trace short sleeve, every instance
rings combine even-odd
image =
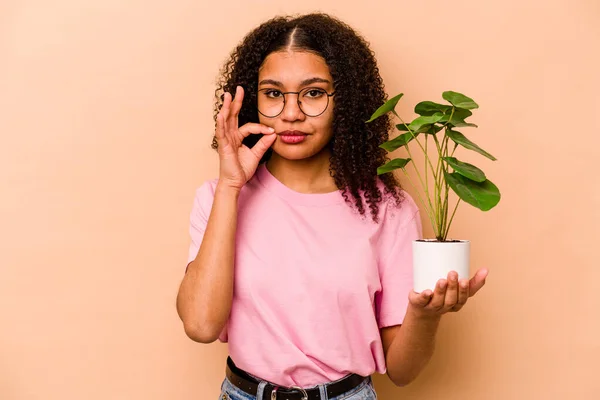
[[[196,258],[205,233],[214,198],[214,193],[216,182],[215,180],[205,182],[196,190],[192,208],[190,215],[190,224],[189,228],[190,240],[187,265]]]
[[[409,293],[413,288],[412,253],[412,241],[422,239],[422,227],[419,209],[410,195],[404,191],[404,201],[400,204],[401,209],[394,211],[397,215],[384,222],[391,225],[382,233],[388,237],[381,238],[386,247],[381,249],[382,256],[379,266],[379,270],[381,285],[381,290],[375,297],[377,320],[379,328],[402,324],[407,310]]]

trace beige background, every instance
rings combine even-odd
[[[4,0],[0,1],[0,398],[4,400],[125,399],[216,399],[227,352],[225,344],[200,345],[186,338],[173,306],[187,255],[189,213],[195,187],[217,174],[217,155],[210,149],[214,80],[229,51],[247,31],[274,14],[320,10],[336,14],[366,36],[376,53],[389,94],[405,93],[398,110],[409,119],[418,100],[441,101],[442,90],[462,91],[481,104],[472,119],[480,128],[468,132],[470,138],[500,159],[495,163],[465,149],[457,155],[482,167],[504,195],[498,207],[485,214],[463,203],[457,214],[451,236],[472,240],[472,266],[491,269],[487,287],[460,313],[444,318],[434,359],[417,381],[405,388],[395,388],[384,375],[374,376],[381,399],[539,399],[592,398],[597,388],[600,337],[597,248],[600,196],[597,173],[599,121],[600,7],[597,0],[393,1],[386,3],[309,0],[292,4],[276,1],[231,1],[227,2],[120,0]]]

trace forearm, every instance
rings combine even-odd
[[[183,322],[186,333],[193,340],[206,343],[217,339],[226,322],[230,312],[233,294],[233,278],[235,247],[235,237],[237,225],[237,211],[239,190],[217,185],[213,204],[203,239],[196,259],[190,264],[181,284],[177,298],[177,308],[179,315]]]
[[[424,317],[419,315],[413,307],[409,306],[403,322],[396,336],[393,340],[387,352],[386,362],[387,366],[387,374],[394,383],[399,386],[403,386],[413,381],[424,368],[432,357],[435,346],[435,339],[440,320],[440,316],[430,317]]]

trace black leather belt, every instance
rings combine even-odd
[[[264,389],[262,400],[323,400],[320,395],[319,388],[303,389],[298,387],[288,388],[281,388],[268,383]],[[257,395],[259,381],[254,378],[244,371],[238,368],[229,356],[227,360],[226,377],[232,384],[241,390],[253,396]],[[334,383],[329,384],[325,387],[329,398],[339,396],[355,388],[368,378],[356,374],[352,374]]]

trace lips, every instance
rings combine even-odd
[[[303,136],[307,135],[307,134],[301,131],[291,130],[287,130],[279,133],[279,135],[290,136]]]
[[[304,141],[307,136],[307,134],[303,132],[299,131],[295,131],[287,130],[289,131],[284,131],[279,133],[279,136],[282,142],[288,144],[298,144]]]

